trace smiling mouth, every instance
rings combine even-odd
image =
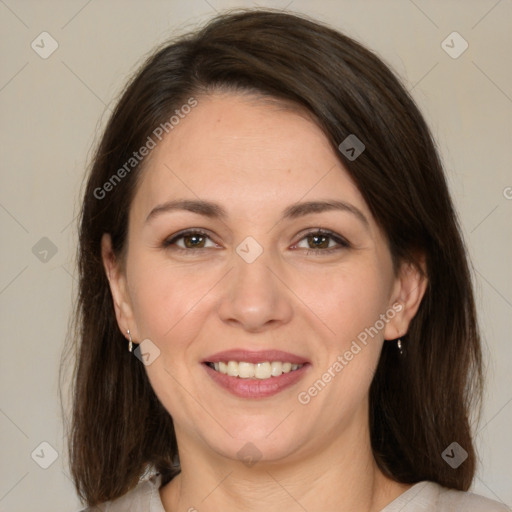
[[[242,379],[256,379],[265,380],[298,370],[304,366],[303,364],[293,364],[289,362],[271,361],[265,361],[257,363],[253,363],[242,361],[221,361],[219,362],[206,362],[206,365],[219,373],[232,377],[236,377]]]

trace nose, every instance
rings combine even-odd
[[[291,300],[292,294],[280,278],[278,273],[264,252],[255,262],[248,263],[236,254],[234,256],[234,268],[226,277],[227,281],[219,304],[218,313],[222,321],[233,326],[237,326],[249,332],[262,332],[286,324],[291,320],[293,313]]]

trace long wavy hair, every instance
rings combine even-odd
[[[418,266],[418,253],[425,256],[428,284],[424,297],[403,341],[404,353],[400,355],[395,344],[385,343],[370,390],[370,430],[374,456],[380,469],[393,480],[406,483],[430,480],[454,489],[468,490],[475,471],[476,460],[471,431],[472,411],[478,411],[482,393],[481,348],[467,256],[440,159],[429,129],[409,93],[386,65],[376,55],[346,35],[306,17],[272,10],[249,10],[221,14],[196,31],[167,43],[151,55],[130,81],[111,116],[95,152],[87,180],[80,217],[78,258],[79,288],[74,325],[72,407],[69,435],[70,468],[79,496],[91,506],[117,498],[132,489],[149,466],[161,473],[164,485],[180,471],[173,422],[152,389],[143,365],[126,350],[126,341],[117,324],[112,299],[101,256],[101,235],[111,234],[114,253],[121,258],[125,248],[130,206],[145,159],[115,182],[111,178],[184,103],[218,90],[254,93],[306,109],[317,122],[357,186],[386,237],[395,265],[408,261]],[[348,159],[336,148],[350,133],[365,142],[366,150],[355,160]],[[455,440],[468,452],[468,459],[455,470],[440,455]]]

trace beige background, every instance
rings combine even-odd
[[[2,332],[0,423],[1,440],[0,511],[71,512],[79,508],[66,467],[61,412],[57,393],[59,360],[66,333],[76,281],[74,277],[75,222],[79,193],[89,151],[126,79],[154,45],[226,8],[257,5],[249,1],[205,0],[175,1],[56,1],[0,0],[1,67],[0,71],[1,145],[0,223],[2,235],[0,283],[0,305]],[[400,75],[420,105],[439,144],[474,265],[480,318],[484,332],[489,388],[482,421],[477,437],[482,460],[473,490],[512,506],[512,379],[511,364],[512,294],[512,186],[511,157],[512,77],[510,56],[512,52],[512,4],[510,0],[437,1],[415,0],[376,1],[292,0],[258,3],[303,12],[330,23],[375,50]],[[470,44],[456,60],[447,55],[440,43],[455,30]],[[60,46],[45,60],[31,48],[31,42],[46,30]],[[48,442],[59,456],[46,471],[36,463],[51,462],[51,449],[39,443]],[[37,242],[44,236],[51,240],[58,252],[43,253],[49,242]]]

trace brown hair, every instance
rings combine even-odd
[[[471,281],[464,245],[441,165],[431,134],[411,97],[391,71],[379,58],[349,37],[304,17],[271,10],[251,10],[220,15],[196,32],[183,36],[152,54],[129,84],[113,112],[96,151],[83,199],[79,238],[79,292],[76,318],[77,350],[69,450],[71,469],[78,493],[91,506],[123,495],[134,486],[147,466],[160,471],[164,484],[178,473],[176,440],[171,417],[156,397],[142,364],[127,351],[127,343],[116,322],[109,285],[103,267],[100,244],[103,233],[111,234],[115,254],[121,256],[125,247],[129,208],[144,161],[112,186],[105,198],[97,192],[163,122],[191,97],[219,90],[251,92],[293,103],[311,113],[335,149],[351,133],[365,143],[366,150],[353,162],[338,152],[341,161],[361,191],[375,219],[385,233],[395,265],[405,261],[417,264],[418,253],[425,256],[428,286],[419,310],[403,340],[405,350],[401,356],[394,343],[385,343],[370,391],[370,427],[374,456],[383,473],[405,484],[428,479],[455,489],[468,490],[474,475],[476,460],[469,423],[472,406],[480,404],[482,385],[481,352]],[[468,459],[455,470],[440,455],[455,440],[468,452]]]

